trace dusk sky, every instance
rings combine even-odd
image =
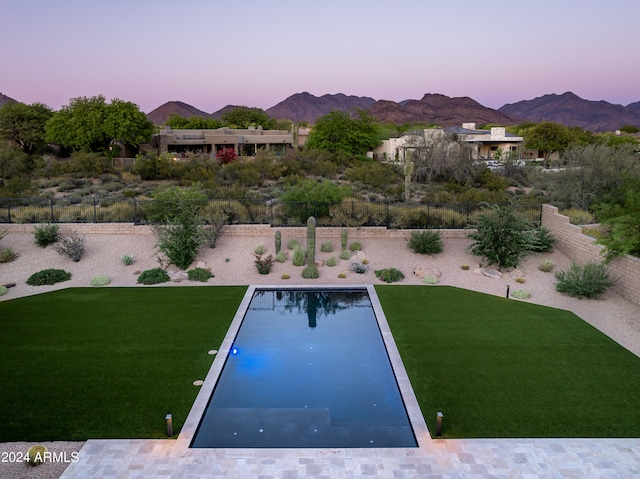
[[[0,0],[2,30],[0,92],[24,103],[42,102],[57,110],[75,97],[103,94],[109,100],[116,98],[136,103],[146,113],[168,101],[182,101],[210,114],[229,104],[267,109],[296,93],[306,91],[316,96],[339,93],[396,101],[421,98],[425,93],[467,96],[491,108],[552,93],[572,92],[583,98],[625,105],[640,100],[640,0],[587,1],[581,0],[493,1],[362,0],[292,1],[124,0]]]

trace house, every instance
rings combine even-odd
[[[277,154],[284,154],[286,150],[294,146],[293,133],[283,130],[264,130],[260,127],[251,127],[247,129],[232,129],[228,128],[195,130],[191,129],[172,129],[165,126],[154,138],[153,142],[159,153],[202,153],[214,155],[225,148],[233,148],[238,156],[255,156],[258,151],[265,149]]]
[[[404,154],[407,149],[423,147],[425,143],[440,141],[448,137],[456,141],[463,143],[471,148],[471,157],[476,160],[485,160],[500,159],[520,150],[524,142],[523,138],[507,132],[504,127],[493,127],[489,130],[476,129],[475,123],[464,123],[461,128],[456,126],[440,129],[428,129],[409,132],[398,138],[391,138],[385,141],[370,153],[370,157],[384,161],[397,162],[404,162]]]

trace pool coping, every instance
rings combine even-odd
[[[197,430],[225,362],[255,291],[260,289],[301,290],[348,289],[364,290],[368,292],[385,346],[418,446],[413,448],[330,448],[326,449],[310,448],[263,448],[221,449],[233,456],[252,456],[258,454],[258,451],[282,451],[286,456],[301,457],[315,457],[323,451],[330,450],[332,455],[347,457],[359,451],[366,451],[378,457],[405,455],[429,445],[432,440],[401,358],[379,299],[372,284],[346,284],[342,285],[296,285],[292,286],[272,285],[252,285],[248,287],[211,366],[174,445],[173,452],[178,455],[210,452],[216,448],[189,448]]]

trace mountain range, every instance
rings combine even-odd
[[[383,123],[420,123],[444,126],[460,126],[464,123],[511,125],[526,121],[536,122],[551,121],[596,132],[613,131],[627,125],[640,126],[640,101],[624,106],[602,101],[585,100],[571,92],[560,94],[548,94],[537,98],[504,105],[497,110],[486,107],[468,97],[450,97],[440,94],[426,94],[419,100],[411,99],[399,102],[340,94],[328,94],[318,97],[305,91],[291,96],[265,111],[271,117],[312,124],[320,117],[334,110],[352,113],[359,109],[367,111],[372,117]],[[233,109],[236,105],[228,105],[216,112],[208,113],[180,101],[170,101],[146,114],[155,125],[163,125],[172,114],[188,117],[218,118],[227,111]],[[7,102],[16,101],[0,92],[0,106]]]

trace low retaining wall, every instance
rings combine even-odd
[[[542,209],[542,225],[547,228],[556,238],[555,247],[573,261],[579,264],[585,264],[589,262],[601,262],[604,258],[602,254],[604,247],[595,243],[594,238],[584,235],[580,226],[570,224],[569,217],[559,214],[556,207],[544,205]],[[614,258],[609,265],[610,274],[618,280],[611,290],[640,305],[640,259],[627,254],[626,256]]]

